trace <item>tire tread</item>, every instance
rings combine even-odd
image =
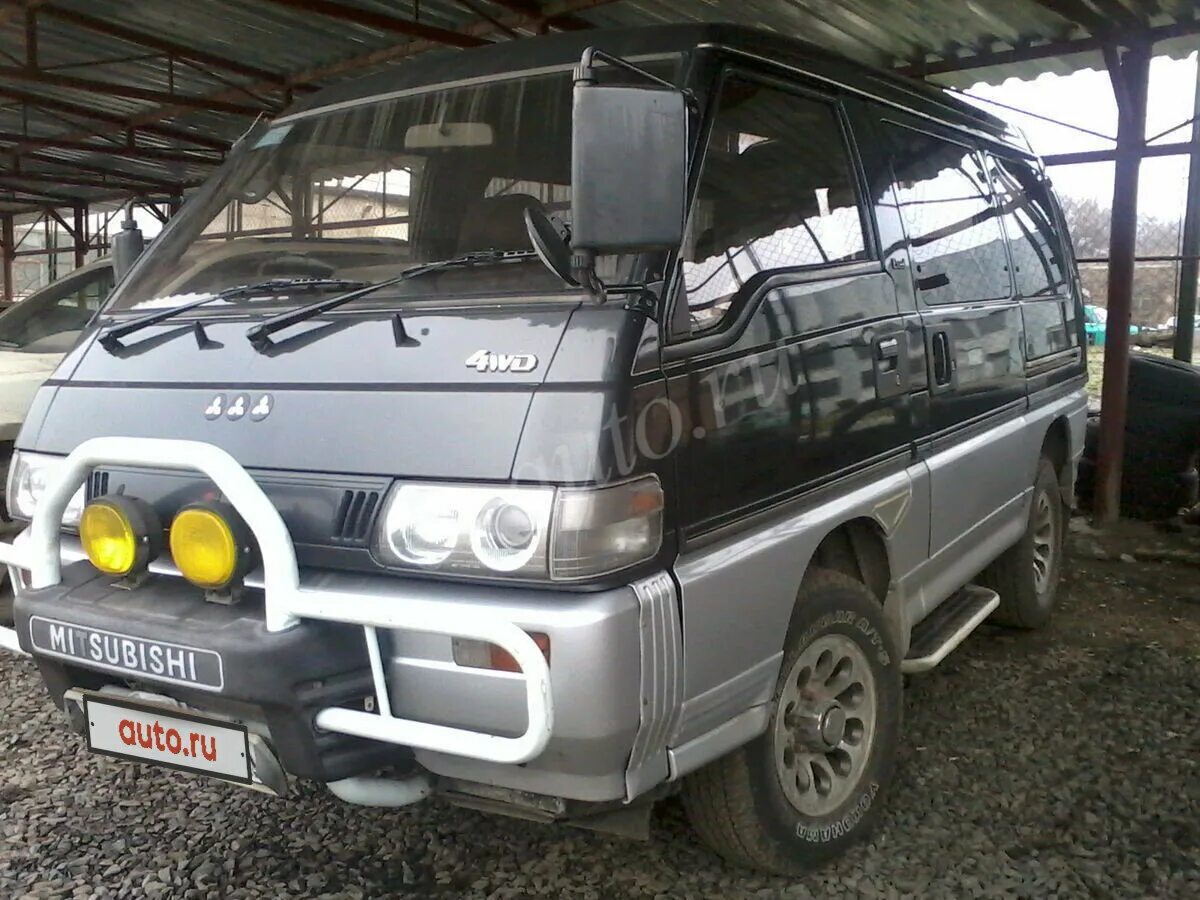
[[[822,860],[809,860],[788,854],[764,829],[757,810],[747,758],[747,744],[687,776],[683,784],[682,801],[686,814],[695,832],[705,845],[732,863],[785,875],[803,874]],[[830,590],[851,591],[869,599],[874,606],[879,602],[863,583],[843,573],[814,567],[805,575],[801,595]],[[789,628],[788,655],[792,650],[793,628]],[[869,823],[862,833],[870,830]]]
[[[999,595],[1000,604],[990,618],[997,624],[1020,629],[1033,630],[1045,627],[1048,617],[1038,612],[1030,571],[1033,563],[1028,557],[1031,535],[1027,529],[1020,540],[989,565],[977,578],[978,583],[993,590]],[[1043,455],[1039,460],[1035,488],[1042,484],[1043,480],[1052,480],[1057,487],[1058,477],[1052,462]],[[1065,526],[1059,533],[1060,543],[1064,538]],[[1061,543],[1058,564],[1061,572]]]

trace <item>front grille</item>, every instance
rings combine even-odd
[[[109,473],[102,470],[94,470],[88,479],[87,496],[88,501],[104,496],[108,493],[109,487]]]
[[[377,491],[347,490],[344,491],[335,516],[332,536],[334,540],[346,543],[364,543],[369,534],[374,513],[381,497]]]

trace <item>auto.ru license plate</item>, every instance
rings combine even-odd
[[[208,775],[243,784],[252,783],[248,732],[243,725],[205,718],[171,707],[142,704],[91,693],[83,695],[88,746],[94,752],[119,758],[152,763],[176,769]]]

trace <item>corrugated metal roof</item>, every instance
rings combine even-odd
[[[1157,50],[1181,56],[1198,46],[1200,0],[765,0],[186,0],[0,0],[0,213],[136,193],[166,196],[197,184],[259,111],[276,112],[296,94],[432,49],[525,38],[540,31],[690,21],[723,21],[766,28],[834,48],[856,59],[959,85],[1102,66],[1101,38],[1130,41],[1136,33],[1163,38]]]

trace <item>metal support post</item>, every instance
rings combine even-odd
[[[2,257],[2,273],[3,291],[1,296],[5,303],[13,302],[15,295],[14,271],[15,249],[14,222],[12,214],[0,215],[0,257]]]
[[[1190,159],[1187,187],[1187,201],[1180,252],[1182,256],[1176,317],[1176,330],[1174,348],[1174,358],[1188,362],[1193,362],[1194,326],[1197,303],[1197,288],[1200,277],[1200,222],[1200,153],[1193,152]],[[1194,147],[1200,147],[1200,64],[1198,64],[1194,101],[1194,119],[1192,123],[1191,140]]]
[[[1108,279],[1108,317],[1106,325],[1101,420],[1098,450],[1095,498],[1095,518],[1102,523],[1114,522],[1119,516],[1121,480],[1127,405],[1130,335],[1138,208],[1138,181],[1144,146],[1150,46],[1140,45],[1121,52],[1114,48],[1106,48],[1105,54],[1118,107],[1119,119],[1113,194]]]
[[[72,235],[74,243],[74,259],[75,269],[85,265],[87,246],[86,224],[87,208],[82,203],[74,206],[74,213]]]

